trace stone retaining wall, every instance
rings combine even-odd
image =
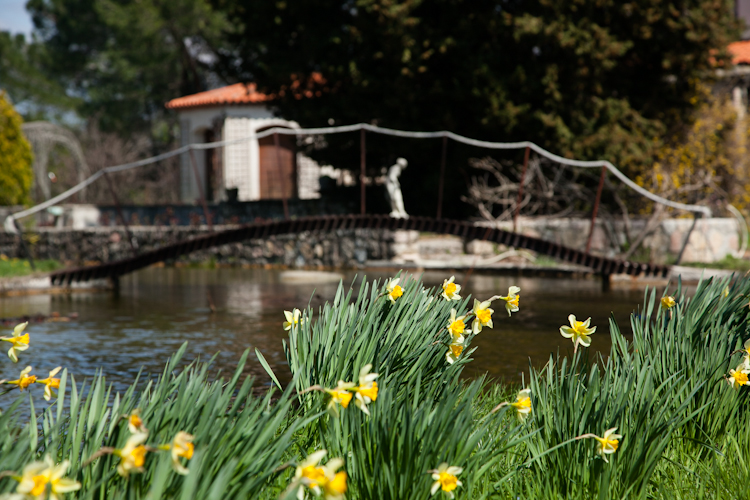
[[[325,233],[304,232],[292,235],[281,235],[262,240],[249,240],[242,243],[234,243],[196,252],[179,258],[179,262],[196,263],[213,260],[220,263],[235,264],[274,264],[299,267],[351,267],[371,259],[388,259],[392,257],[391,251],[393,236],[389,231],[362,230],[342,230]],[[34,232],[25,233],[24,238],[35,259],[55,259],[71,264],[81,265],[86,263],[103,262],[131,257],[131,248],[127,241],[125,231],[120,228],[92,228],[79,230],[56,228],[41,228]],[[207,226],[173,226],[151,227],[142,226],[130,228],[138,251],[147,251],[161,246],[208,233]],[[10,257],[25,258],[18,236],[0,232],[0,253]],[[236,226],[214,226],[216,232]]]

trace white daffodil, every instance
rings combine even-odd
[[[180,430],[175,436],[171,444],[170,449],[173,469],[179,474],[184,475],[188,474],[189,470],[180,463],[180,457],[190,460],[193,456],[194,448],[193,442],[194,437],[190,434]]]
[[[435,495],[437,491],[442,489],[443,493],[449,498],[453,499],[455,495],[453,492],[458,486],[462,486],[462,482],[456,477],[461,474],[463,470],[461,467],[454,466],[450,466],[446,463],[441,463],[436,470],[427,471],[432,473],[432,479],[435,480],[431,488],[431,495]]]
[[[400,278],[390,279],[386,287],[388,300],[395,304],[396,300],[403,295],[403,287],[399,286]]]
[[[466,327],[464,320],[466,319],[466,315],[456,317],[457,313],[455,309],[451,309],[451,314],[449,322],[447,328],[453,338],[453,343],[460,343],[464,341],[463,335],[465,331]]]
[[[472,329],[474,334],[480,333],[483,327],[493,328],[492,315],[495,311],[489,307],[493,301],[500,298],[500,296],[494,296],[485,301],[480,302],[476,299],[474,300],[473,313],[475,317],[472,323]]]
[[[297,499],[304,500],[304,488],[307,487],[318,497],[321,493],[321,484],[327,483],[326,469],[319,465],[320,462],[327,452],[326,450],[320,450],[311,454],[296,467],[295,478],[293,485],[297,485]]]
[[[616,427],[606,430],[603,437],[593,436],[598,442],[597,453],[601,455],[604,461],[608,463],[607,455],[615,453],[619,446],[619,440],[622,436],[614,433],[617,429]]]
[[[520,391],[517,395],[516,401],[509,404],[514,408],[517,417],[519,421],[525,421],[530,415],[532,411],[531,401],[530,396],[531,390],[527,388]]]
[[[456,300],[456,301],[461,299],[461,296],[459,295],[461,288],[461,286],[454,283],[455,276],[451,276],[451,278],[447,280],[444,280],[442,287],[443,288],[442,297],[449,301]]]
[[[589,347],[591,343],[590,335],[594,334],[596,330],[596,327],[590,327],[591,318],[589,318],[585,321],[577,321],[575,315],[571,314],[568,318],[571,326],[561,326],[560,331],[561,335],[566,338],[570,338],[574,344],[574,353],[576,352],[579,344],[585,347]]]
[[[745,385],[749,384],[748,378],[748,374],[750,374],[750,369],[747,368],[744,363],[739,365],[736,370],[730,368],[728,381],[733,388],[738,388]]]
[[[510,286],[508,292],[508,296],[499,296],[498,298],[505,301],[505,307],[508,314],[510,318],[513,312],[519,312],[520,287],[516,286]]]
[[[378,393],[378,383],[374,380],[378,377],[378,373],[371,373],[372,365],[367,363],[360,371],[358,381],[358,386],[354,387],[355,395],[355,405],[361,410],[368,415],[370,415],[367,405],[377,399]]]
[[[28,326],[28,321],[17,325],[14,329],[13,336],[9,337],[0,337],[0,341],[5,341],[11,343],[11,346],[8,352],[9,357],[14,363],[18,362],[17,353],[28,349],[30,338],[28,333],[23,334],[23,330]]]
[[[286,320],[283,324],[284,330],[291,330],[292,326],[301,326],[304,322],[304,318],[301,318],[301,311],[295,307],[292,312],[288,311],[284,311],[284,315]]]
[[[337,387],[330,389],[323,389],[332,397],[328,404],[327,409],[330,415],[335,418],[338,418],[339,414],[338,407],[339,405],[346,409],[354,395],[349,391],[354,388],[356,384],[339,380]]]
[[[82,486],[79,482],[63,477],[67,471],[70,464],[67,460],[56,466],[49,455],[45,455],[43,462],[33,462],[25,467],[22,473],[19,484],[16,491],[29,497],[39,500],[47,498],[50,500],[59,500],[61,495],[70,492],[79,490]]]
[[[120,462],[117,467],[117,472],[123,477],[128,478],[131,471],[138,472],[142,472],[146,454],[149,450],[143,444],[148,438],[148,433],[137,433],[130,436],[122,449],[115,449],[112,453],[120,457]]]
[[[41,379],[34,381],[37,383],[45,384],[44,395],[44,400],[50,401],[52,397],[57,395],[52,389],[59,389],[60,379],[54,377],[61,369],[61,367],[57,367],[49,372],[49,376],[45,379]]]
[[[446,353],[446,359],[449,364],[455,363],[461,355],[464,350],[466,346],[465,338],[458,342],[453,342],[448,345],[449,349]]]
[[[133,434],[142,433],[147,433],[148,431],[140,415],[140,409],[134,409],[128,417],[128,427],[129,431]]]
[[[17,385],[20,391],[22,391],[30,386],[31,384],[36,382],[37,377],[33,375],[29,376],[29,374],[32,370],[32,366],[28,366],[20,372],[19,379],[5,382],[7,384],[13,385]]]

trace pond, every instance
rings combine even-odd
[[[0,298],[0,318],[59,312],[62,317],[77,312],[77,318],[68,322],[30,323],[31,347],[14,366],[3,352],[1,364],[4,377],[14,376],[27,364],[33,365],[35,374],[45,376],[47,371],[59,365],[66,367],[80,381],[101,369],[117,390],[125,389],[142,368],[145,374],[159,374],[171,354],[187,341],[186,361],[198,358],[207,360],[218,352],[214,368],[230,374],[245,348],[259,348],[283,383],[291,377],[282,349],[284,310],[305,307],[309,300],[314,309],[333,298],[339,281],[318,279],[316,283],[290,281],[282,271],[259,269],[217,269],[149,268],[122,278],[119,293],[84,293]],[[528,372],[529,360],[536,366],[542,366],[553,352],[572,352],[572,343],[558,333],[570,313],[582,320],[590,316],[598,329],[591,348],[605,352],[610,348],[608,319],[613,315],[624,333],[630,333],[629,316],[643,302],[643,290],[618,289],[602,292],[599,280],[473,275],[464,284],[463,273],[458,273],[455,280],[464,286],[464,291],[484,299],[496,294],[506,294],[510,285],[521,286],[520,312],[509,318],[501,304],[497,304],[493,330],[486,329],[473,341],[478,348],[465,375],[472,377],[487,373],[494,378],[520,385],[522,373]],[[363,279],[387,278],[393,275],[380,270],[342,272],[345,284]],[[269,379],[252,353],[245,372],[258,378],[258,384],[271,384]],[[449,276],[442,272],[428,271],[422,275],[427,286],[438,286]]]

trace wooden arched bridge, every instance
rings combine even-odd
[[[452,235],[471,240],[485,240],[512,247],[526,249],[570,263],[584,266],[601,275],[621,274],[666,277],[669,272],[669,266],[630,262],[598,256],[537,238],[499,229],[478,226],[470,222],[439,219],[425,217],[393,218],[386,215],[343,215],[339,216],[320,216],[252,223],[229,229],[208,234],[154,249],[129,258],[96,265],[57,271],[51,274],[52,284],[62,285],[91,280],[108,278],[116,280],[120,276],[166,260],[174,259],[192,252],[218,246],[282,234],[292,234],[307,231],[329,231],[349,229],[413,230]]]

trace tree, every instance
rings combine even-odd
[[[501,1],[483,0],[310,0],[303,2],[253,2],[249,0],[214,0],[236,28],[218,61],[225,79],[254,80],[269,92],[278,92],[278,113],[304,125],[318,126],[333,118],[338,123],[369,122],[391,127],[418,130],[447,129],[478,138],[496,140],[532,140],[561,155],[583,159],[608,159],[634,175],[651,164],[659,139],[692,109],[696,83],[718,64],[727,63],[725,47],[737,32],[731,0],[689,0],[657,3],[650,0]],[[435,177],[435,153],[429,160],[405,171],[405,184],[417,185]],[[316,98],[302,99],[291,89],[308,86]],[[345,140],[337,140],[337,153],[346,150]],[[326,81],[319,84],[311,77],[318,71]],[[348,138],[353,151],[357,142]]]
[[[22,119],[9,102],[5,91],[0,91],[0,205],[17,205],[27,202],[33,177],[31,164],[32,160],[31,147],[23,135],[21,129]]]
[[[83,98],[79,111],[84,118],[95,117],[104,130],[117,132],[125,136],[132,132],[146,131],[167,143],[171,138],[171,129],[165,121],[164,103],[170,99],[206,89],[208,74],[205,68],[210,61],[211,47],[221,32],[232,32],[221,13],[215,12],[205,0],[153,0],[143,1],[117,0],[30,0],[26,6],[31,13],[37,35],[43,40],[49,54],[44,67],[48,73],[58,75],[64,86]]]

